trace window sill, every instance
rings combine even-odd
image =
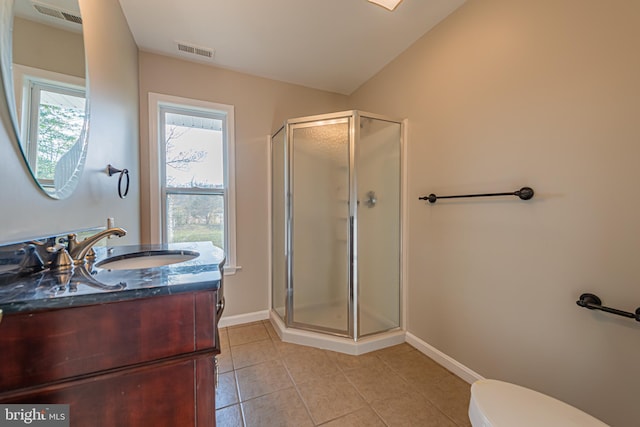
[[[223,273],[225,276],[232,275],[241,270],[242,268],[241,266],[233,265],[225,265],[223,268]]]

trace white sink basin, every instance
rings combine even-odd
[[[162,250],[160,251],[150,251],[133,253],[112,257],[97,263],[96,266],[104,269],[115,270],[142,269],[158,267],[179,263],[191,260],[199,256],[199,252],[180,250]]]

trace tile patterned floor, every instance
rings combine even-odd
[[[222,354],[218,356],[219,366],[219,384],[216,394],[216,417],[218,427],[234,427],[321,426],[334,427],[417,426],[470,427],[467,411],[470,394],[469,385],[409,345],[403,344],[363,355],[354,356],[281,342],[269,321],[265,321],[220,329]]]

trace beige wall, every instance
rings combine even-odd
[[[597,293],[607,305],[631,311],[640,305],[640,272],[637,259],[640,249],[640,202],[634,190],[640,181],[640,130],[638,118],[640,107],[640,2],[633,0],[541,0],[485,0],[468,2],[352,95],[350,107],[409,118],[408,169],[409,177],[408,331],[484,376],[516,382],[567,401],[616,426],[636,426],[640,417],[638,402],[640,323],[600,312],[592,312],[575,306],[581,292]],[[535,188],[535,198],[527,203],[515,198],[449,201],[430,206],[416,198],[432,192],[442,195],[473,192],[512,191],[526,185]]]
[[[236,172],[236,196],[237,262],[243,269],[225,279],[226,308],[225,315],[230,316],[268,310],[269,257],[268,237],[268,150],[267,137],[280,127],[287,118],[344,110],[346,103],[346,96],[306,88],[222,69],[140,51],[140,133],[141,173],[142,241],[150,241],[149,220],[148,175],[149,142],[148,93],[152,92],[231,105],[235,106]]]
[[[118,243],[139,242],[138,170],[138,124],[137,120],[138,96],[137,49],[117,0],[99,1],[80,0],[84,23],[89,75],[90,109],[91,120],[86,164],[80,184],[74,194],[66,200],[53,200],[42,193],[32,180],[11,135],[7,131],[6,120],[0,132],[0,182],[2,186],[0,193],[0,242],[10,242],[77,229],[106,225],[106,217],[114,217],[117,224],[129,230],[129,235]],[[125,200],[119,199],[117,193],[117,178],[111,178],[104,172],[108,163],[132,169],[131,195]]]
[[[15,17],[13,25],[13,62],[19,64],[50,71],[85,78],[84,46],[82,33],[67,31],[55,27]]]

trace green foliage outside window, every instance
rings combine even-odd
[[[42,180],[54,180],[55,167],[58,161],[75,143],[81,134],[84,118],[84,110],[69,108],[53,105],[41,104],[39,109],[38,128],[38,149],[36,173],[37,179]]]

